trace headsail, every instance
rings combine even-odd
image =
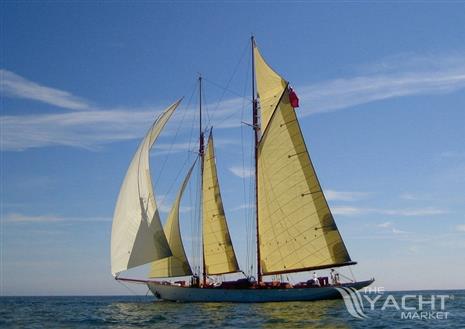
[[[111,243],[111,270],[113,275],[130,268],[145,264],[172,255],[161,224],[152,186],[149,163],[149,151],[181,100],[179,100],[166,109],[158,118],[152,126],[139,146],[129,166],[118,197],[113,219]]]
[[[309,156],[295,112],[289,101],[289,92],[283,79],[267,66],[256,47],[254,52],[257,65],[256,76],[260,102],[263,134],[258,147],[258,215],[260,247],[260,261],[263,274],[274,274],[307,270],[352,264],[351,260],[326,201]]]
[[[211,132],[210,134],[204,159],[203,180],[203,234],[204,256],[205,270],[207,274],[222,274],[235,272],[239,271],[239,268],[233,246],[231,241],[223,207],[217,174],[215,158],[213,138]]]
[[[192,273],[184,248],[182,241],[179,220],[179,213],[181,200],[185,189],[187,185],[194,167],[195,163],[190,169],[182,184],[175,201],[168,216],[167,221],[164,226],[164,231],[173,255],[169,257],[153,262],[150,269],[149,277],[155,277],[159,278],[166,277],[175,277],[192,275]]]

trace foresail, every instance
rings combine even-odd
[[[213,138],[210,134],[204,159],[203,178],[203,238],[204,254],[205,270],[207,274],[222,274],[240,271],[230,236],[222,202],[217,174],[214,149]]]
[[[254,54],[256,78],[258,93],[260,100],[261,130],[264,131],[268,125],[270,119],[279,101],[281,96],[286,88],[287,82],[272,69],[265,61],[261,55],[257,47],[254,47]]]
[[[185,276],[192,275],[192,273],[184,248],[182,241],[179,220],[180,204],[185,189],[188,183],[195,164],[190,169],[182,184],[175,201],[168,216],[167,222],[165,223],[164,228],[165,235],[167,239],[172,252],[172,256],[153,262],[150,269],[149,277],[156,278]]]
[[[267,120],[259,146],[258,161],[258,219],[259,229],[260,261],[263,274],[274,274],[322,268],[352,264],[351,260],[326,201],[308,153],[295,112],[289,101],[289,91],[285,87],[277,98],[279,101]],[[261,75],[257,73],[257,85],[260,86]],[[264,99],[265,108],[270,103]],[[261,106],[264,106],[260,97]]]
[[[161,224],[152,186],[149,163],[149,151],[169,119],[181,101],[177,101],[163,112],[154,123],[139,146],[129,166],[118,197],[113,219],[111,243],[111,270],[113,275],[130,268],[145,264],[172,255]]]

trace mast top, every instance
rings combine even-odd
[[[198,73],[199,89],[199,155],[203,157],[204,151],[204,137],[202,123],[202,77],[201,73]]]

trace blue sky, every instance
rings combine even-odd
[[[201,71],[205,79],[205,105],[215,133],[220,182],[232,237],[242,268],[247,267],[247,238],[251,238],[249,198],[251,130],[239,122],[250,121],[250,57],[249,38],[252,31],[266,60],[293,85],[302,102],[298,113],[311,156],[343,237],[353,259],[360,263],[352,269],[359,280],[374,277],[386,290],[411,289],[464,288],[465,252],[465,31],[464,3],[331,3],[238,2],[210,3],[165,2],[33,3],[3,2],[1,6],[2,36],[1,89],[1,293],[7,295],[64,294],[121,294],[129,291],[113,281],[110,273],[109,246],[112,214],[120,184],[139,141],[158,112],[182,96],[186,97],[159,141],[152,155],[152,173],[163,218],[194,155],[196,125],[196,75]],[[189,257],[192,253],[195,176],[183,202],[182,226]],[[128,273],[134,276],[145,276],[145,267]]]

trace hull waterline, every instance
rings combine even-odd
[[[157,282],[147,282],[147,286],[158,299],[169,301],[186,302],[227,302],[248,303],[271,302],[308,301],[342,298],[336,287],[347,287],[354,288],[358,290],[370,285],[375,280],[369,280],[357,282],[344,284],[339,286],[331,286],[315,288],[293,288],[281,289],[277,288],[269,289],[233,289],[211,288],[202,288],[184,287],[164,284]]]

